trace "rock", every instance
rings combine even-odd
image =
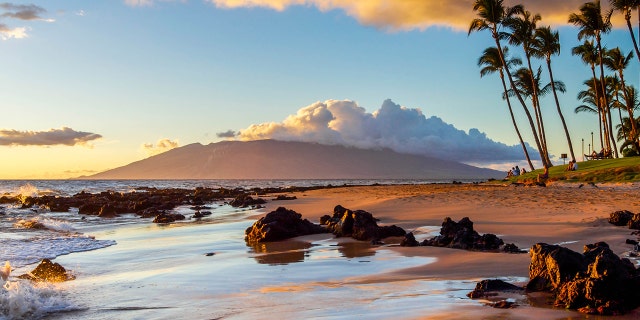
[[[517,304],[515,302],[506,300],[501,300],[496,302],[491,304],[491,305],[493,308],[506,309],[512,308],[517,306]]]
[[[640,306],[640,272],[631,261],[625,258],[621,258],[614,254],[605,242],[586,245],[583,255],[562,247],[540,243],[535,245],[531,249],[530,281],[526,289],[544,289],[555,294],[555,305],[577,310],[584,313],[606,315],[613,315],[625,313]]]
[[[154,218],[153,222],[155,223],[159,223],[164,224],[186,219],[185,215],[180,214],[168,213],[161,213]]]
[[[493,234],[489,234],[479,235],[473,228],[473,223],[467,216],[458,222],[453,221],[450,217],[446,217],[443,222],[439,235],[433,238],[424,240],[420,245],[429,246],[446,247],[459,249],[487,251],[492,250],[498,250],[504,243],[502,240]]]
[[[502,292],[522,292],[525,290],[522,288],[498,279],[486,279],[488,280],[483,280],[477,283],[475,289],[471,292],[467,294],[468,297],[474,299],[487,297],[492,294],[489,293]]]
[[[407,231],[394,225],[390,226],[378,226],[376,218],[370,213],[363,210],[358,210],[352,211],[339,205],[334,208],[334,215],[327,220],[325,217],[321,218],[321,223],[327,226],[329,231],[338,237],[351,237],[357,240],[376,240],[394,236],[404,236]]]
[[[632,218],[629,220],[627,226],[628,224],[629,229],[636,229],[636,230],[640,229],[640,213],[636,214],[634,214]]]
[[[48,259],[43,259],[39,265],[35,269],[29,273],[18,276],[18,278],[23,279],[42,282],[61,282],[76,279],[73,275],[67,273],[67,271],[64,267],[57,263],[55,263]]]
[[[633,218],[634,214],[631,212],[626,210],[622,210],[620,211],[616,211],[610,214],[610,216],[608,222],[617,226],[627,226],[629,222]]]
[[[572,278],[578,273],[586,271],[586,266],[582,255],[567,248],[555,245],[551,245],[543,243],[537,243],[530,249],[531,261],[529,268],[529,276],[530,280],[526,287],[530,291],[555,291],[565,282]]]
[[[631,239],[626,239],[625,243],[627,244],[636,245],[638,244],[638,241]]]
[[[278,195],[274,200],[280,201],[287,200],[295,200],[298,198],[295,196],[290,196],[282,195]]]
[[[302,215],[292,210],[289,210],[283,207],[282,206],[256,221],[252,226],[246,229],[245,234],[245,241],[249,244],[264,242],[277,241],[304,235],[323,233],[327,232],[325,228],[314,224],[306,219],[301,219]]]
[[[265,200],[261,198],[257,198],[255,199],[250,196],[246,194],[243,194],[238,196],[228,204],[232,205],[230,206],[244,208],[248,207],[253,206],[264,204],[266,203],[266,200]]]
[[[519,248],[514,244],[512,243],[508,244],[506,244],[502,247],[502,251],[508,253],[526,253],[526,251],[524,251]]]
[[[117,216],[117,212],[115,207],[111,205],[107,204],[107,205],[102,206],[98,214],[99,217],[108,218],[112,218]]]
[[[401,240],[400,245],[400,246],[407,247],[412,247],[419,246],[419,244],[412,232],[410,232],[405,235],[405,237]]]

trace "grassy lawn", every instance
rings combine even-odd
[[[549,181],[580,182],[640,182],[640,157],[631,157],[627,158],[596,160],[582,162],[578,162],[578,171],[565,172],[566,166],[560,165],[555,166],[549,169]],[[539,169],[532,172],[513,178],[502,180],[508,182],[532,182],[537,180],[537,175],[543,172],[543,169]]]

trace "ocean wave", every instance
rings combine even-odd
[[[0,320],[41,319],[52,313],[66,311],[80,310],[79,308],[67,300],[64,293],[54,285],[43,283],[36,283],[28,281],[6,281],[0,289]]]
[[[104,248],[117,244],[112,240],[97,240],[90,236],[75,234],[51,237],[42,237],[23,239],[0,239],[0,261],[9,261],[14,267],[20,267],[39,262],[44,258],[53,259],[59,256],[77,252],[90,251]]]

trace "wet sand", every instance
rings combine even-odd
[[[474,228],[480,233],[495,233],[507,243],[514,243],[520,248],[526,249],[539,242],[562,245],[581,253],[584,245],[601,241],[607,242],[615,253],[626,257],[633,246],[624,243],[626,239],[637,239],[627,227],[616,227],[607,222],[610,213],[619,210],[640,211],[640,189],[638,184],[609,184],[605,185],[553,184],[546,187],[529,187],[508,185],[422,185],[370,186],[315,190],[296,194],[298,200],[271,202],[267,205],[266,213],[280,206],[295,210],[311,221],[317,222],[320,216],[327,214],[331,215],[334,206],[339,204],[353,210],[360,209],[368,211],[380,220],[379,225],[395,224],[409,231],[420,228],[440,226],[446,216],[456,221],[468,216],[474,223]],[[528,279],[529,254],[484,253],[443,248],[423,247],[404,248],[392,247],[396,251],[408,257],[435,257],[436,262],[402,270],[350,279],[353,283],[386,283],[416,280],[476,280],[499,277],[512,277]],[[548,315],[549,310],[525,307],[529,311],[522,315],[523,307],[516,311],[501,311],[520,318],[537,317],[551,318],[583,317],[574,312],[554,311]],[[636,311],[631,314],[618,319],[639,317],[640,312]],[[464,310],[457,310],[454,315],[464,318]],[[497,311],[483,310],[495,315]],[[398,239],[387,239],[392,243]]]

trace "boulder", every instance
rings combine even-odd
[[[477,283],[475,289],[471,292],[467,294],[468,297],[474,299],[483,298],[497,294],[497,292],[522,292],[525,290],[522,288],[498,279],[487,279],[481,281]]]
[[[406,232],[405,230],[394,225],[390,226],[378,226],[376,218],[369,212],[362,210],[358,210],[352,211],[339,205],[334,208],[334,214],[331,218],[321,217],[321,224],[325,225],[329,231],[338,237],[351,237],[357,240],[374,240],[381,239],[393,236],[405,236]]]
[[[76,279],[73,275],[69,274],[65,268],[59,264],[55,263],[48,259],[43,259],[39,265],[35,269],[29,273],[18,276],[18,278],[41,282],[61,282]]]
[[[181,220],[185,220],[186,218],[185,216],[181,214],[169,213],[161,213],[154,218],[153,222],[163,224],[170,223]]]
[[[450,217],[446,217],[443,221],[439,236],[424,240],[420,245],[427,246],[447,247],[459,249],[489,251],[497,251],[505,242],[493,234],[487,234],[481,235],[474,230],[472,221],[467,216],[458,222],[453,221]]]
[[[247,207],[259,205],[267,203],[265,199],[259,198],[254,199],[250,195],[244,194],[242,194],[233,199],[229,204],[230,205],[234,207],[246,208]]]
[[[584,313],[607,315],[623,314],[640,306],[640,272],[631,261],[625,258],[621,258],[614,254],[606,243],[601,242],[593,244],[586,245],[582,254],[557,246],[540,243],[533,246],[531,250],[530,281],[526,288],[532,290],[542,289],[555,293],[555,306],[575,309]]]
[[[283,207],[280,207],[258,220],[250,227],[245,230],[245,241],[249,244],[264,242],[277,241],[304,235],[323,233],[327,232],[325,228],[312,223],[306,219],[301,219],[302,215],[292,210],[289,210]]]
[[[634,214],[632,212],[625,210],[619,210],[621,211],[616,211],[610,214],[610,216],[608,222],[617,226],[627,226],[629,222],[633,218]]]
[[[112,218],[118,216],[116,208],[112,205],[108,204],[101,206],[99,213],[98,214],[99,217],[108,218]]]
[[[415,239],[414,233],[410,232],[405,235],[405,236],[402,240],[401,239],[400,246],[407,247],[412,247],[419,246],[419,242]]]

